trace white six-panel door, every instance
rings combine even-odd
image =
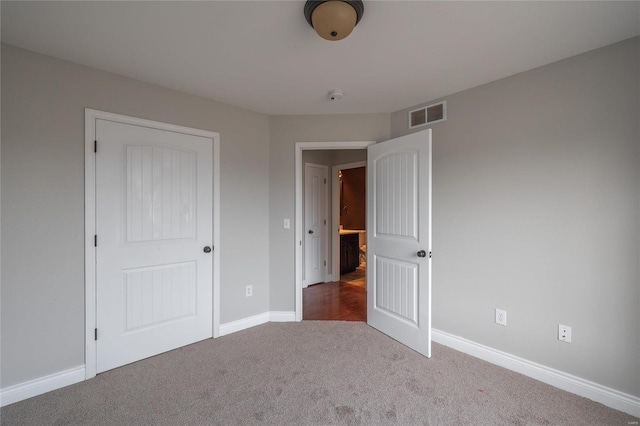
[[[327,227],[326,223],[327,215],[327,184],[328,166],[316,165],[306,163],[305,168],[305,199],[304,214],[305,232],[304,239],[305,243],[304,258],[305,267],[303,285],[307,286],[325,281],[326,273],[327,243]]]
[[[212,337],[212,252],[204,248],[212,246],[212,138],[99,119],[95,123],[99,149],[96,158],[96,273],[97,373],[204,339]]]
[[[370,325],[428,357],[431,350],[431,326],[430,303],[431,292],[430,273],[431,227],[431,129],[369,146],[367,168],[368,177],[367,190],[368,215],[367,222],[367,318]]]

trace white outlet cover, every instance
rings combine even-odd
[[[501,325],[506,326],[507,324],[507,312],[503,310],[497,309],[495,309],[495,323]]]
[[[569,343],[571,343],[572,339],[572,331],[570,326],[566,326],[561,324],[559,324],[558,329],[558,340]]]

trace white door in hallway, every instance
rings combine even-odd
[[[427,357],[431,354],[431,190],[431,129],[369,146],[367,168],[367,213],[367,320],[370,325]]]
[[[304,221],[305,227],[304,242],[304,265],[305,263],[303,286],[324,282],[326,277],[327,243],[327,208],[328,188],[327,184],[328,166],[306,163],[305,168],[305,190]]]
[[[206,137],[99,119],[95,121],[98,149],[96,155],[96,274],[97,372],[101,372],[201,340],[212,337],[213,237],[212,189],[213,177],[213,140]]]

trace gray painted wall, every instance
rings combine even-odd
[[[334,155],[333,160],[333,165],[347,164],[356,162],[365,161],[367,160],[367,149],[359,149],[357,150],[337,150],[333,151]]]
[[[640,38],[627,41],[446,97],[449,120],[433,126],[433,327],[636,396],[640,396],[640,210],[640,101]],[[407,112],[414,107],[392,114],[392,137],[407,134]],[[573,327],[573,344],[557,341],[558,323]],[[494,324],[494,308],[507,310],[508,327]]]
[[[225,323],[269,311],[269,252],[268,194],[269,118],[263,115],[66,62],[4,45],[2,49],[2,290],[2,383],[4,387],[84,364],[84,107],[219,132],[221,136],[221,321]],[[254,285],[254,297],[245,299],[243,287],[248,284]]]
[[[270,228],[270,305],[272,311],[293,311],[295,307],[295,278],[294,274],[295,254],[294,248],[295,238],[293,223],[295,216],[295,142],[367,141],[381,141],[389,138],[390,114],[356,114],[349,115],[303,116],[273,116],[270,121],[270,177],[269,181],[270,203],[269,212]],[[282,227],[284,218],[291,218],[293,227],[287,230]]]

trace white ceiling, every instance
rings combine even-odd
[[[319,38],[303,17],[304,1],[106,2],[85,1],[75,2],[1,2],[2,42],[16,46],[271,115],[392,112],[626,39],[640,34],[640,2],[612,2],[608,1],[492,2],[366,1],[363,18],[351,35],[342,41],[330,42]],[[330,89],[342,89],[346,94],[342,101],[329,101],[327,94]]]

